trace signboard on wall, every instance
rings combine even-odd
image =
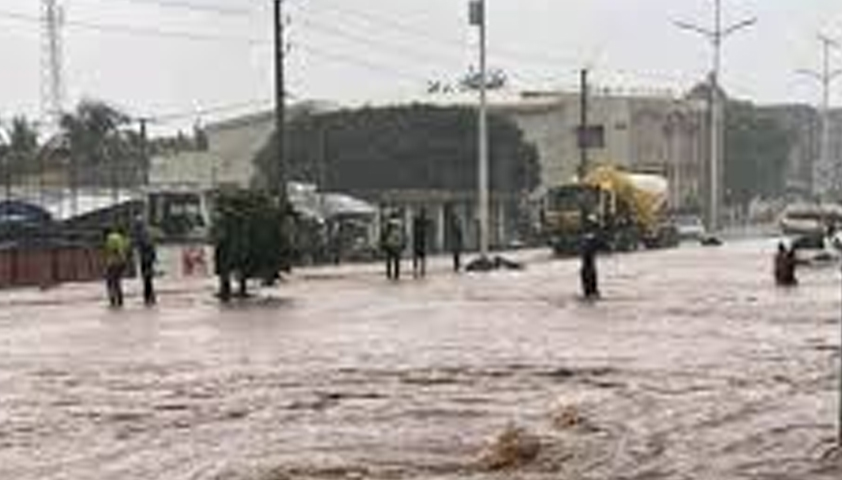
[[[589,148],[600,149],[605,148],[606,143],[605,134],[605,129],[603,125],[591,125],[584,128],[580,126],[576,128],[577,144],[579,148]]]

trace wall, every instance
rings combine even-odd
[[[268,142],[274,130],[274,115],[271,111],[238,118],[230,121],[207,125],[206,130],[208,141],[208,151],[185,152],[174,155],[152,158],[150,178],[152,184],[189,184],[201,188],[210,188],[217,185],[230,184],[245,187],[249,187],[254,171],[253,160],[257,154]]]
[[[635,170],[656,171],[668,176],[671,184],[670,201],[675,208],[687,207],[698,197],[703,179],[706,152],[702,147],[704,139],[704,106],[696,102],[664,96],[641,97],[619,96],[602,92],[592,95],[589,101],[589,124],[603,126],[605,143],[603,147],[590,149],[588,155],[590,164],[610,163]],[[539,195],[551,187],[571,181],[577,174],[580,158],[576,134],[580,121],[580,100],[578,94],[560,92],[527,96],[520,101],[497,104],[491,108],[512,118],[524,132],[525,138],[534,144],[538,150],[542,169],[541,185],[535,193]]]

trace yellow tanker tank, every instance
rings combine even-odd
[[[614,250],[633,250],[642,245],[648,248],[660,248],[678,245],[678,236],[675,227],[670,223],[667,215],[668,183],[665,177],[658,175],[628,172],[607,165],[592,169],[581,182],[576,182],[550,190],[544,205],[544,227],[550,243],[559,254],[577,252],[580,236],[587,230],[595,230],[601,233],[606,243]],[[582,220],[583,214],[588,221],[584,228]]]

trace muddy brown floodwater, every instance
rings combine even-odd
[[[757,479],[840,480],[840,461],[826,454],[834,443],[839,355],[840,280],[836,268],[801,271],[801,286],[791,290],[776,289],[771,280],[772,242],[739,242],[720,249],[689,248],[600,259],[605,300],[593,306],[577,300],[577,262],[549,260],[530,252],[527,271],[460,277],[446,271],[443,259],[428,280],[387,284],[370,266],[302,273],[272,294],[277,298],[238,308],[220,309],[205,290],[172,292],[154,312],[134,306],[117,315],[93,301],[100,287],[72,295],[60,292],[0,294],[0,478],[13,480],[158,479],[178,480],[385,479]],[[521,428],[541,444],[536,457],[508,470],[488,472],[481,461],[483,448],[509,426]]]

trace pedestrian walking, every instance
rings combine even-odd
[[[426,214],[426,210],[422,209],[419,215],[413,221],[413,227],[412,231],[413,239],[413,274],[415,278],[425,277],[426,273],[426,263],[427,241],[428,227],[429,223]]]
[[[461,268],[461,256],[464,245],[463,233],[460,220],[458,216],[454,215],[451,218],[450,252],[451,251],[453,259],[453,266],[454,272],[460,272]]]
[[[122,278],[126,270],[129,254],[130,243],[125,236],[116,229],[111,229],[106,235],[105,242],[106,284],[110,307],[119,308],[123,306],[124,302],[124,296],[122,286]]]
[[[386,256],[387,278],[391,280],[400,280],[400,270],[401,256],[405,246],[405,238],[402,224],[394,214],[388,221],[385,226],[382,237],[382,248]]]
[[[595,234],[588,233],[583,236],[581,250],[581,281],[583,294],[586,299],[591,300],[599,298],[600,294],[598,286],[598,275],[596,263],[596,258],[599,247],[599,243]]]
[[[155,266],[157,259],[157,252],[155,244],[148,231],[145,228],[140,231],[136,240],[136,247],[140,266],[140,270],[143,286],[143,295],[145,305],[150,306],[154,305],[157,301],[154,284]]]

